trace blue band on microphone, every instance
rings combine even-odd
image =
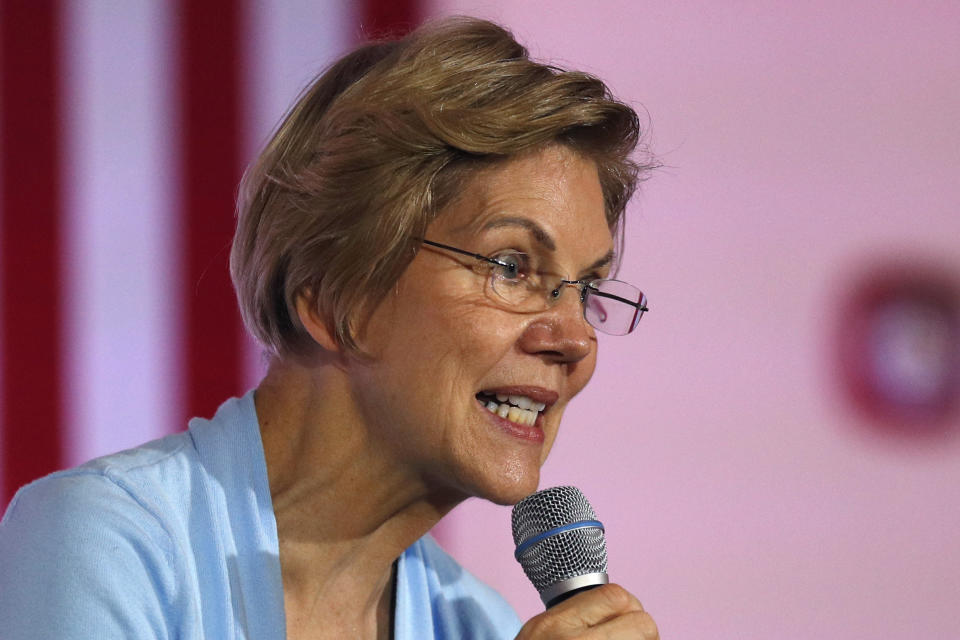
[[[519,560],[520,556],[530,547],[545,539],[564,532],[586,528],[598,528],[604,532],[604,526],[599,520],[585,520],[560,526],[534,536],[526,540],[516,547],[515,554],[515,559]]]

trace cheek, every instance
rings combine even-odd
[[[597,342],[594,340],[590,354],[582,360],[571,365],[570,377],[573,394],[578,394],[586,385],[591,380],[596,368],[597,360]]]
[[[407,403],[417,399],[423,404],[439,411],[441,406],[471,398],[482,378],[498,365],[516,342],[517,324],[503,312],[477,301],[475,296],[448,295],[424,300],[412,295],[380,308],[375,324],[370,324],[369,342],[377,348],[371,351],[378,379],[366,383],[381,387],[380,394],[390,389],[400,396],[408,394]]]
[[[430,304],[422,304],[417,315],[415,335],[408,336],[434,358],[433,365],[452,364],[465,371],[474,372],[485,364],[492,366],[517,341],[518,325],[515,315],[494,307],[484,298],[472,291],[458,295],[451,293],[431,300]]]
[[[569,398],[571,399],[581,391],[591,379],[596,367],[597,357],[597,346],[594,340],[591,353],[579,362],[568,365],[567,375]],[[568,403],[564,403],[552,421],[546,432],[546,437],[540,460],[541,465],[545,462],[554,444],[560,429],[562,416]]]
[[[503,313],[482,308],[476,308],[462,315],[455,326],[458,354],[469,368],[491,367],[502,360],[513,348],[517,341],[518,330],[515,322],[510,322],[511,318],[504,319]]]

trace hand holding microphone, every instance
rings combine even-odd
[[[517,546],[515,556],[540,594],[548,610],[526,622],[518,636],[518,640],[589,637],[657,640],[659,636],[655,623],[636,598],[617,584],[608,584],[606,547],[603,527],[592,507],[580,491],[574,487],[556,487],[532,494],[517,504],[513,510],[512,520],[514,541]]]

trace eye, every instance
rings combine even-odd
[[[497,263],[494,267],[494,274],[499,280],[516,281],[524,280],[530,276],[530,258],[525,254],[514,251],[507,251],[491,256]]]

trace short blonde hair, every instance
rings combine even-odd
[[[625,206],[640,179],[654,164],[631,160],[641,134],[635,110],[613,98],[602,81],[585,73],[564,70],[533,61],[507,30],[491,22],[469,18],[450,18],[427,25],[398,40],[367,43],[344,57],[313,81],[292,108],[242,182],[230,267],[242,314],[248,330],[275,355],[285,357],[309,354],[315,346],[296,314],[296,300],[304,295],[320,312],[342,346],[358,354],[357,334],[372,309],[391,289],[414,256],[427,227],[473,173],[505,159],[552,144],[563,144],[597,163],[610,229],[619,230]]]

